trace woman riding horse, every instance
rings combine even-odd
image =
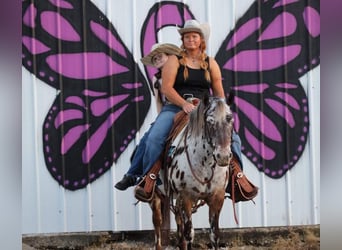
[[[153,165],[158,159],[164,149],[166,140],[173,124],[173,119],[176,113],[182,110],[188,114],[195,108],[195,105],[187,100],[189,98],[201,98],[205,95],[210,95],[211,91],[215,97],[225,98],[224,91],[222,84],[222,78],[220,69],[215,59],[206,55],[206,45],[209,35],[209,26],[206,24],[201,24],[195,20],[187,20],[183,28],[179,29],[181,36],[182,43],[180,56],[170,55],[162,70],[162,79],[161,92],[166,96],[166,102],[149,131],[144,144],[139,144],[137,151],[145,145],[140,160],[142,164],[137,164],[143,169],[136,169],[136,172],[142,173],[142,176],[146,175]],[[116,186],[119,190],[124,190],[136,182],[136,178],[132,175],[126,175]],[[143,188],[136,191],[140,192],[140,196],[148,198],[152,195],[144,192]],[[135,156],[131,162],[136,160]]]

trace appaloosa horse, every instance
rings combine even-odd
[[[171,210],[174,212],[177,226],[178,243],[179,249],[190,249],[194,238],[194,230],[192,222],[192,214],[202,205],[207,204],[209,208],[210,238],[212,245],[216,250],[219,246],[219,218],[225,197],[225,190],[228,183],[229,169],[229,164],[232,157],[231,146],[231,138],[233,126],[233,115],[229,107],[223,98],[209,97],[205,97],[198,105],[194,111],[189,115],[189,122],[173,141],[169,153],[169,160],[166,168],[168,181],[162,180],[168,184],[165,193],[170,197]],[[153,212],[153,222],[155,227],[156,239],[156,249],[161,249],[161,231],[162,215],[161,208],[163,204],[160,192],[156,192],[150,204]]]

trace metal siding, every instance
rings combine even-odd
[[[151,211],[147,204],[139,203],[135,205],[135,201],[132,188],[124,192],[119,191],[113,188],[114,184],[120,179],[129,167],[129,158],[135,146],[156,115],[156,108],[153,104],[143,125],[135,140],[127,148],[110,170],[85,188],[75,191],[66,190],[53,180],[45,166],[42,145],[42,129],[44,118],[57,93],[55,89],[48,86],[23,69],[22,77],[23,81],[23,178],[22,183],[23,205],[23,233],[43,233],[60,232],[140,230],[153,228]],[[255,204],[248,202],[235,204],[240,224],[236,225],[234,220],[231,201],[227,199],[221,213],[220,226],[226,228],[320,224],[320,199],[319,195],[320,185],[319,175],[320,169],[320,147],[320,125],[320,105],[319,101],[320,93],[320,66],[301,78],[301,82],[309,98],[310,122],[310,129],[308,141],[304,152],[296,166],[280,179],[272,179],[259,172],[256,168],[247,158],[243,156],[244,170],[247,175],[260,189],[259,195],[255,199]],[[119,1],[98,0],[93,1],[109,19],[118,32],[124,43],[129,49],[144,75],[146,75],[140,60],[140,28],[151,6],[158,1],[153,0],[135,1]],[[253,1],[224,1],[189,0],[181,2],[188,4],[198,20],[210,22],[211,26],[211,34],[208,46],[208,51],[211,56],[215,56],[216,52],[228,33]],[[201,208],[193,217],[194,226],[199,228],[208,227],[208,208]],[[180,44],[178,33],[173,29],[166,29],[157,34],[160,41]],[[172,212],[171,221],[172,228],[176,228]]]

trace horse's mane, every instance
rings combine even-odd
[[[199,136],[201,133],[203,129],[204,123],[205,121],[204,116],[206,105],[207,102],[208,104],[208,100],[202,100],[198,105],[195,111],[196,112],[191,112],[190,115],[189,119],[188,128],[190,133],[195,136]]]
[[[205,117],[207,112],[208,106],[209,104],[210,106],[210,98],[213,99],[217,98],[215,97],[205,97],[198,105],[195,111],[190,113],[188,128],[190,133],[195,136],[200,136],[203,131],[203,129],[205,125],[206,119]],[[226,116],[224,103],[220,102],[217,102],[217,106],[216,108],[217,110],[216,115],[222,115]]]

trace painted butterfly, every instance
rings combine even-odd
[[[151,101],[151,94],[147,82],[138,67],[129,51],[123,43],[115,29],[103,13],[91,1],[83,1],[52,0],[48,1],[23,1],[23,16],[22,41],[23,57],[22,62],[24,67],[43,81],[59,91],[45,119],[43,126],[43,147],[46,166],[53,177],[58,183],[70,190],[74,190],[82,188],[106,172],[118,158],[135,136],[142,124],[150,107]],[[173,3],[166,3],[159,6],[161,10],[165,7],[167,11],[178,12],[178,25],[182,26],[184,22],[183,11],[179,12],[179,4]],[[149,45],[155,41],[155,35],[146,31],[144,37],[147,43],[144,47],[144,54],[149,52]],[[169,19],[152,26],[176,25]],[[184,15],[191,18],[191,13]]]
[[[319,1],[289,0],[281,1],[257,1],[253,3],[243,17],[238,20],[235,28],[228,36],[222,44],[217,54],[216,59],[221,67],[226,91],[231,88],[236,95],[234,109],[235,127],[242,140],[242,151],[260,171],[273,178],[280,178],[296,164],[303,152],[305,147],[309,130],[309,117],[308,100],[299,78],[319,64],[320,19],[319,10]]]
[[[43,147],[46,166],[54,179],[66,189],[76,190],[84,187],[105,173],[119,157],[133,139],[140,128],[150,107],[151,99],[149,85],[118,33],[103,13],[89,1],[51,0],[47,1],[23,1],[22,35],[23,53],[23,66],[37,77],[57,90],[57,96],[46,116],[43,126]],[[225,89],[227,93],[232,89],[235,93],[235,126],[242,139],[243,152],[261,171],[273,178],[279,178],[297,162],[306,144],[308,129],[308,105],[306,95],[299,82],[299,77],[319,64],[319,1],[256,1],[237,22],[236,27],[223,42],[217,54],[216,59],[221,67]],[[158,42],[157,32],[167,26],[183,26],[184,20],[195,18],[188,6],[179,2],[162,1],[152,6],[144,22],[141,33],[141,54],[146,55],[153,44]],[[150,84],[155,71],[153,67],[144,67]]]

